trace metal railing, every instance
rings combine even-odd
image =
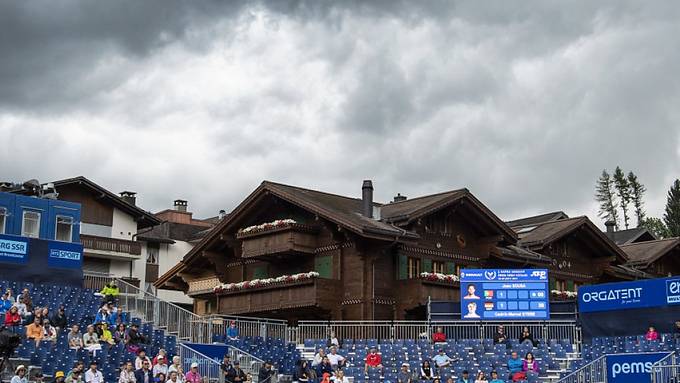
[[[239,361],[241,368],[246,374],[250,374],[253,380],[253,382],[257,382],[258,378],[258,374],[260,369],[263,365],[264,361],[252,355],[247,352],[233,346],[229,346],[228,352],[231,358],[232,362]]]
[[[589,363],[576,370],[558,381],[558,383],[607,383],[607,371],[606,354]]]
[[[680,377],[680,365],[677,365],[676,357],[675,352],[673,352],[663,358],[651,366],[651,383],[668,383],[672,382],[674,383],[679,382],[678,377]]]
[[[178,346],[178,352],[181,359],[182,367],[185,373],[190,371],[190,367],[192,363],[198,363],[198,372],[204,380],[207,378],[209,382],[217,383],[222,381],[221,365],[207,356],[188,347],[184,344],[180,343]]]
[[[449,339],[483,339],[493,338],[499,324],[504,325],[505,334],[512,339],[519,338],[524,327],[528,328],[535,338],[547,340],[552,339],[567,339],[578,347],[582,342],[581,328],[573,321],[529,322],[524,323],[512,322],[480,322],[458,321],[443,322],[411,321],[300,321],[297,328],[289,329],[288,340],[297,343],[303,343],[305,339],[327,339],[332,332],[340,339],[367,339],[388,340],[429,338],[432,332],[440,327]]]
[[[260,337],[265,338],[269,337],[289,340],[288,336],[289,335],[287,321],[283,320],[237,316],[212,315],[205,318],[210,324],[210,330],[212,334],[217,334],[224,335],[231,322],[235,322],[240,337]]]

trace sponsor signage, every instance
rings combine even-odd
[[[4,235],[0,235],[0,262],[4,262],[21,264],[25,264],[28,260],[29,242],[28,238]]]
[[[652,279],[628,282],[581,286],[578,292],[578,303],[580,312],[591,312],[656,307],[680,304],[680,277],[670,277],[672,278]]]
[[[607,383],[647,383],[651,381],[651,366],[669,354],[668,352],[662,352],[660,353],[619,354],[609,355],[606,356],[607,371]]]
[[[75,243],[53,241],[49,241],[48,248],[48,263],[49,267],[80,269],[82,268],[82,260],[83,248],[81,244]]]
[[[468,320],[543,320],[549,319],[549,288],[548,271],[544,269],[463,269],[460,274],[461,282],[461,319]]]

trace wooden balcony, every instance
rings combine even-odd
[[[251,232],[242,232],[237,234],[237,238],[242,241],[242,257],[247,258],[258,257],[270,255],[297,254],[297,253],[308,254],[313,254],[317,246],[317,238],[318,228],[307,225],[294,223],[279,226],[264,230],[260,230]]]
[[[266,286],[242,290],[229,291],[218,294],[218,305],[219,313],[231,315],[310,307],[320,307],[327,310],[332,310],[338,303],[337,285],[340,281],[327,279],[313,278],[290,283]]]
[[[83,245],[85,251],[90,250],[115,253],[122,253],[137,256],[141,256],[141,244],[138,242],[120,239],[111,238],[88,235],[80,235],[81,242]]]
[[[432,281],[418,278],[416,279],[409,279],[398,282],[398,291],[397,295],[400,304],[406,307],[412,307],[428,303],[427,302],[428,295],[433,300],[460,300],[460,282],[448,282]]]

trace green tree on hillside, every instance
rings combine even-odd
[[[616,198],[614,192],[614,183],[605,168],[599,178],[596,185],[596,200],[600,205],[598,213],[598,216],[614,222],[618,231],[619,223]]]
[[[659,239],[668,238],[670,236],[668,229],[662,220],[658,218],[653,217],[644,218],[639,226],[645,228],[650,231],[653,235]]]
[[[613,180],[616,192],[619,198],[622,211],[623,215],[623,220],[625,229],[629,229],[629,222],[628,207],[631,200],[631,195],[628,181],[625,174],[619,166],[617,166],[614,172],[613,176]]]
[[[670,235],[675,237],[680,236],[680,180],[676,179],[668,192],[667,198],[667,202],[665,210],[664,219],[665,224],[668,229]]]

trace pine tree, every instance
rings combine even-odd
[[[639,226],[644,228],[651,232],[656,238],[661,239],[670,237],[668,229],[662,220],[658,218],[653,217],[649,217],[643,219]]]
[[[598,215],[602,218],[615,222],[615,226],[618,230],[619,224],[618,219],[617,204],[613,190],[613,182],[609,174],[606,170],[603,170],[601,175],[598,180],[596,186],[596,201],[600,203]]]
[[[643,208],[644,203],[643,198],[646,188],[638,181],[637,177],[632,171],[628,173],[628,182],[630,190],[631,201],[635,209],[635,213],[637,218],[637,223],[638,227],[642,226],[642,225],[645,220],[645,212]]]
[[[620,205],[622,210],[625,229],[629,229],[629,222],[628,207],[631,199],[628,181],[624,173],[619,166],[617,166],[613,175],[613,179],[616,192],[618,195],[620,201]]]
[[[667,198],[667,202],[665,210],[664,219],[665,224],[668,229],[670,235],[675,237],[680,236],[680,180],[676,179],[668,192]]]

